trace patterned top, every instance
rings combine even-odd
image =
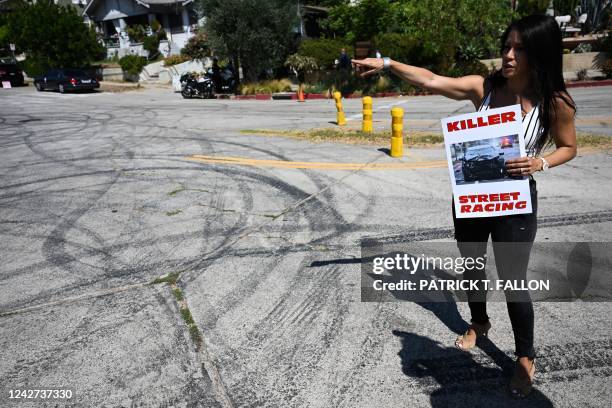
[[[522,120],[523,128],[523,135],[525,142],[525,147],[528,157],[535,157],[535,144],[538,137],[543,130],[539,121],[539,104],[536,104],[529,113],[524,116]],[[490,102],[492,91],[490,91],[481,104],[478,110],[481,111],[490,109]]]

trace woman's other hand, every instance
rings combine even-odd
[[[507,173],[512,176],[528,176],[533,174],[543,169],[543,162],[540,158],[520,157],[522,158],[510,159],[505,162]]]
[[[351,60],[352,65],[361,77],[366,77],[377,73],[383,70],[384,66],[383,58],[367,58],[362,60]]]

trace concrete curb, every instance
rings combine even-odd
[[[240,95],[231,96],[223,95],[216,95],[217,99],[248,100],[257,100],[261,101],[278,100],[297,100],[297,95],[294,93],[282,93],[278,94],[270,94]],[[606,79],[608,80],[586,81],[566,82],[566,87],[569,88],[594,87],[603,86],[612,86],[612,79]],[[376,93],[369,96],[376,98],[410,96],[424,96],[433,95],[432,93],[424,91],[409,94],[395,93],[396,92]],[[305,100],[311,100],[330,99],[327,94],[321,94],[305,93],[304,96]],[[342,97],[344,99],[357,99],[362,98],[362,95],[349,94]]]
[[[605,79],[607,80],[590,81],[570,82],[566,83],[566,87],[569,88],[589,87],[608,86],[612,86],[612,79]]]
[[[297,95],[294,93],[280,93],[278,94],[268,94],[242,95],[230,96],[229,99],[240,100],[297,100]],[[426,95],[432,95],[431,93],[425,92],[418,92],[410,94],[405,94],[389,92],[385,93],[376,93],[369,96],[377,98],[384,97],[417,96]],[[319,94],[315,93],[304,93],[304,99],[309,100],[334,99],[329,97],[327,93],[323,93]],[[342,97],[345,99],[359,99],[363,97],[363,95],[355,94],[349,94]],[[218,95],[218,99],[227,99],[227,96],[223,95]]]

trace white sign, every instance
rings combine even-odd
[[[2,87],[5,88],[12,88],[10,81],[2,81]]]
[[[448,163],[454,198],[455,213],[457,218],[468,218],[487,217],[531,213],[532,209],[528,177],[511,177],[506,173],[505,164],[506,160],[525,157],[525,146],[522,131],[522,120],[520,104],[506,107],[494,109],[442,119],[442,124]]]

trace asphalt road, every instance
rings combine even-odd
[[[612,356],[611,303],[535,303],[538,368],[535,393],[519,404],[509,399],[504,389],[512,366],[513,338],[504,303],[489,304],[494,329],[475,351],[466,354],[453,348],[454,337],[466,329],[469,314],[465,303],[361,303],[360,295],[359,239],[370,236],[391,242],[405,240],[451,240],[450,185],[442,149],[413,149],[401,159],[390,159],[378,146],[317,143],[243,134],[241,129],[289,129],[328,126],[336,118],[333,101],[290,102],[184,100],[166,90],[154,89],[127,93],[62,95],[21,88],[0,91],[0,377],[3,406],[11,406],[7,389],[69,388],[75,391],[71,406],[126,407],[136,406],[413,407],[475,406],[608,407],[612,398]],[[610,241],[612,223],[611,152],[584,150],[569,164],[538,175],[539,205],[538,241]],[[389,127],[389,108],[396,103],[406,108],[406,128],[439,131],[438,118],[470,111],[470,105],[434,97],[374,100],[375,128]],[[579,108],[578,129],[612,136],[611,88],[572,89]],[[177,301],[170,285],[149,283],[168,273],[181,273],[175,285],[183,291],[185,300]],[[204,341],[199,348],[179,310],[186,304]],[[348,118],[359,114],[359,100],[344,103]],[[42,406],[21,401],[13,406]]]

